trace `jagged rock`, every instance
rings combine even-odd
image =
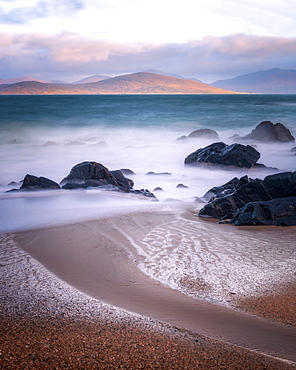
[[[185,160],[185,164],[198,166],[211,165],[219,166],[223,166],[223,168],[227,168],[227,166],[245,168],[251,168],[257,161],[260,157],[260,153],[250,145],[245,146],[237,143],[231,145],[227,145],[222,142],[217,142],[200,149],[188,155]]]
[[[272,200],[280,200],[279,202],[271,203],[272,207],[275,203],[278,208],[277,213],[282,205],[286,207],[285,199],[296,196],[296,171],[282,173],[266,176],[264,180],[256,179],[251,179],[245,176],[240,179],[234,178],[227,183],[219,187],[215,187],[211,189],[204,195],[203,199],[211,199],[199,212],[199,216],[217,218],[221,221],[225,220],[236,225],[241,221],[236,221],[240,210],[252,202],[252,208],[244,208],[244,214],[255,212],[262,212],[261,218],[264,217],[264,202],[268,202]],[[287,214],[287,210],[284,217],[285,219],[284,223],[294,222],[291,218],[290,222],[287,218],[296,216]],[[266,224],[278,224],[276,223],[270,223],[272,218],[266,218]],[[256,206],[257,202],[260,205]],[[238,216],[241,217],[248,217],[246,216]],[[277,215],[274,210],[272,211]]]
[[[178,138],[177,141],[181,140],[192,139],[197,139],[195,138],[203,139],[207,139],[218,140],[219,138],[219,136],[217,132],[211,129],[199,129],[190,133],[188,136],[184,135]]]
[[[248,203],[237,211],[231,221],[234,225],[238,226],[243,225],[266,225],[289,226],[296,226],[296,197],[289,197],[287,198],[279,198],[268,201],[252,202]]]
[[[235,177],[225,184],[221,186],[215,187],[214,187],[209,190],[203,195],[202,199],[208,202],[214,200],[215,198],[224,196],[232,193],[236,187],[240,180],[236,177]]]
[[[131,190],[134,184],[133,180],[129,179],[124,176],[120,170],[114,171],[109,171],[106,167],[99,163],[95,162],[82,162],[82,163],[75,165],[71,170],[69,175],[60,182],[64,189],[70,189],[92,187],[100,187],[100,186],[117,188],[120,190],[126,191]]]
[[[51,189],[60,189],[60,185],[55,182],[47,178],[43,177],[39,177],[27,174],[25,177],[19,190],[32,190]]]
[[[272,175],[266,176],[263,181],[264,186],[267,191],[273,199],[277,198],[281,198],[293,196],[296,196],[296,172],[283,172],[285,173],[280,173]]]
[[[253,180],[248,178],[249,177],[245,176],[239,180],[232,190],[229,188],[231,184],[236,184],[235,178],[226,184],[227,187],[226,190],[228,194],[223,196],[223,192],[219,192],[222,196],[216,198],[211,201],[200,210],[199,215],[202,216],[206,216],[216,218],[232,218],[235,212],[241,207],[247,203],[252,201],[267,200],[272,199],[265,189],[262,183],[262,180],[258,179]]]
[[[295,140],[289,129],[280,123],[273,124],[271,121],[264,121],[257,125],[256,127],[251,133],[243,137],[240,137],[240,139],[247,140],[252,140],[268,142],[294,142]]]

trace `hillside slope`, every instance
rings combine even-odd
[[[220,80],[210,84],[215,87],[232,90],[232,91],[253,93],[272,94],[296,94],[296,70],[283,70],[279,68],[272,68],[274,69],[260,71],[244,75],[238,76],[232,79]]]
[[[196,81],[172,77],[152,73],[140,72],[107,79],[92,83],[82,84],[65,84],[30,82],[22,82],[10,85],[0,85],[0,95],[19,95],[42,94],[232,94],[233,92],[218,88]]]

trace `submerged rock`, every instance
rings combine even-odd
[[[168,172],[164,172],[158,173],[151,171],[149,172],[148,172],[144,175],[151,176],[151,175],[155,176],[153,175],[158,176],[164,176],[162,175],[166,176],[169,175],[167,176],[171,176],[172,174]]]
[[[287,172],[278,174],[270,175],[261,180],[259,179],[252,179],[245,176],[240,179],[234,178],[224,185],[210,189],[202,198],[211,200],[199,211],[199,216],[206,217],[212,217],[238,225],[242,225],[245,220],[259,217],[261,224],[277,225],[282,223],[289,224],[293,224],[293,220],[296,216],[295,207],[287,205],[287,198],[296,198],[296,172]],[[249,220],[247,224],[260,224]],[[282,217],[282,221],[274,221]],[[269,202],[276,199],[276,202]],[[271,209],[267,210],[270,205]],[[267,211],[264,214],[263,210]]]
[[[190,133],[188,136],[184,135],[178,138],[177,141],[181,140],[192,139],[207,139],[218,140],[219,138],[219,136],[217,132],[211,129],[199,129]]]
[[[236,143],[231,145],[227,145],[222,142],[217,142],[197,150],[186,157],[185,162],[186,165],[192,165],[199,166],[203,167],[204,165],[209,166],[213,165],[218,166],[222,166],[225,168],[230,167],[251,168],[257,161],[260,157],[260,153],[254,148],[252,146],[239,144]]]
[[[256,127],[251,133],[243,137],[239,137],[239,139],[247,140],[251,140],[267,142],[294,142],[295,140],[289,129],[280,123],[273,124],[271,121],[264,121],[257,125]]]

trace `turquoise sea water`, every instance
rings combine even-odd
[[[105,125],[111,128],[120,126],[133,127],[164,127],[168,129],[180,128],[182,126],[186,128],[210,127],[214,129],[237,128],[250,128],[263,120],[269,120],[285,124],[292,129],[296,128],[295,118],[296,112],[296,95],[143,95],[94,95],[88,96],[84,95],[58,96],[0,96],[1,120],[1,127],[12,125],[16,127],[32,126],[73,127]]]
[[[262,121],[267,120],[284,124],[296,138],[296,95],[157,95],[133,96],[129,95],[59,96],[0,96],[0,192],[3,216],[8,220],[15,210],[26,212],[32,208],[38,216],[41,209],[48,209],[48,214],[59,206],[63,210],[71,208],[73,214],[90,213],[96,203],[89,200],[89,193],[75,196],[64,193],[58,195],[50,195],[49,202],[45,200],[45,196],[28,194],[22,195],[5,192],[15,185],[7,186],[12,181],[19,182],[27,173],[38,176],[45,176],[57,182],[61,181],[75,164],[88,160],[98,161],[111,170],[130,167],[135,173],[133,177],[135,188],[146,188],[152,191],[157,186],[162,187],[164,191],[156,196],[162,201],[171,198],[192,202],[195,196],[202,196],[210,187],[224,183],[236,175],[241,176],[242,172],[236,173],[228,171],[210,171],[184,167],[184,160],[187,155],[198,148],[210,144],[213,140],[199,140],[175,141],[179,137],[199,128],[211,128],[219,133],[219,140],[229,144],[234,141],[230,138],[235,134],[246,135]],[[264,144],[256,143],[257,149],[261,154],[260,162],[268,166],[290,171],[295,169],[295,156],[291,149],[296,143],[282,144]],[[171,176],[145,176],[148,171],[161,172],[170,172]],[[7,221],[2,229],[15,227],[16,221]],[[175,189],[179,183],[187,185],[188,189]],[[267,173],[252,173],[253,177],[264,177]],[[114,207],[105,199],[103,203],[107,207]],[[24,199],[28,198],[36,200],[24,203]],[[21,219],[17,227],[23,226]]]

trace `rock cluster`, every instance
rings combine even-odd
[[[83,162],[76,165],[72,168],[68,176],[63,179],[60,184],[44,177],[38,177],[27,174],[25,177],[19,190],[27,190],[31,191],[33,190],[56,189],[72,189],[96,187],[100,187],[106,190],[111,190],[132,193],[146,196],[147,197],[156,199],[154,195],[149,190],[145,189],[138,190],[133,188],[134,184],[134,181],[124,176],[121,170],[109,171],[106,167],[99,163],[94,161],[89,162]]]
[[[210,189],[203,197],[208,203],[199,211],[199,216],[216,218],[223,222],[231,223],[235,225],[266,225],[289,226],[296,225],[296,171],[294,172],[287,172],[266,176],[263,180],[259,179],[252,179],[247,176],[240,178],[234,178],[224,185]]]
[[[245,168],[251,168],[257,162],[260,157],[260,153],[256,149],[249,145],[244,145],[235,143],[231,145],[227,145],[223,142],[216,142],[205,147],[201,148],[190,154],[185,158],[185,165],[192,165],[201,167],[210,166],[227,166]]]

